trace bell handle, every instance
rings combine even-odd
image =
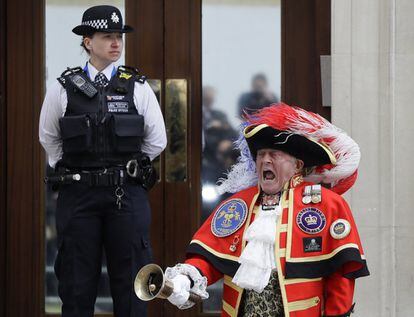
[[[197,303],[201,303],[203,299],[199,295],[194,293],[190,291],[189,300],[192,302]]]
[[[167,299],[173,292],[174,287],[173,283],[169,280],[166,280],[165,283],[164,288],[162,292],[159,296],[161,298]],[[202,297],[195,293],[190,290],[189,293],[189,300],[194,303],[200,303],[203,301]]]

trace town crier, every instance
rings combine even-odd
[[[207,299],[206,286],[224,278],[222,316],[325,317],[349,317],[354,308],[353,298],[355,279],[369,274],[357,229],[351,210],[341,195],[355,183],[360,157],[359,147],[348,135],[317,114],[283,104],[275,104],[247,116],[241,136],[236,144],[242,154],[220,186],[220,190],[236,193],[219,205],[195,234],[188,248],[186,262],[166,269],[166,276],[174,282],[174,293],[167,299],[181,309],[190,308],[194,304],[188,299],[190,291]],[[328,184],[329,189],[320,184]]]

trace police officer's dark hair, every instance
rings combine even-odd
[[[84,43],[85,36],[86,37],[92,38],[94,34],[95,33],[89,33],[91,34],[87,34],[83,35],[82,40],[80,46],[86,51],[88,55],[90,54],[89,49],[88,50]]]

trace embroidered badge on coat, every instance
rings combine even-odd
[[[296,218],[296,222],[299,228],[306,233],[313,234],[319,233],[325,228],[326,222],[326,218],[322,211],[318,209],[313,207],[309,207],[304,209],[299,212]]]
[[[318,252],[322,251],[322,237],[313,237],[311,238],[303,238],[303,242],[304,252]]]
[[[248,209],[246,204],[243,200],[239,199],[233,199],[224,203],[218,208],[213,217],[211,224],[211,229],[213,234],[218,237],[225,237],[230,235],[237,231],[244,223],[247,217],[247,213]]]
[[[347,220],[343,219],[338,219],[331,224],[330,231],[331,236],[335,239],[342,239],[348,236],[351,230],[351,226],[349,222]]]

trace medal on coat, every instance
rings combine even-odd
[[[309,204],[311,201],[311,186],[305,186],[302,199],[303,204]]]
[[[316,204],[321,202],[321,185],[317,184],[319,185],[313,185],[311,189],[311,199],[312,203]]]
[[[217,208],[212,220],[211,225],[211,230],[214,235],[218,237],[226,237],[232,234],[238,230],[243,225],[246,220],[247,216],[247,205],[243,200],[239,199],[232,199],[225,202]]]
[[[306,233],[311,234],[315,234],[321,232],[325,228],[326,222],[326,218],[322,211],[313,207],[309,207],[304,209],[299,212],[296,218],[296,222],[299,228]]]
[[[335,239],[342,239],[348,236],[351,230],[351,226],[349,222],[347,220],[343,219],[338,219],[331,224],[330,228],[330,232],[331,236]]]

